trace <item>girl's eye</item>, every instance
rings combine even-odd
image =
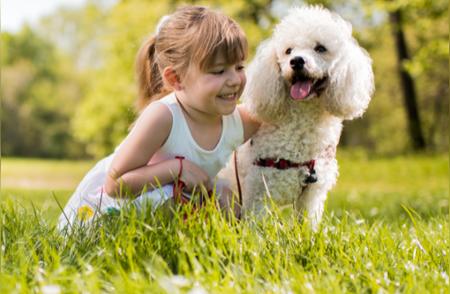
[[[327,51],[326,47],[322,46],[324,45],[318,44],[314,49],[315,51],[319,53],[323,53]]]
[[[236,68],[236,70],[240,71],[244,70],[245,67],[242,65],[238,65]]]
[[[285,54],[289,55],[292,51],[292,48],[288,48],[285,52]]]
[[[219,75],[224,73],[224,72],[223,68],[222,70],[213,70],[211,73],[215,75]]]

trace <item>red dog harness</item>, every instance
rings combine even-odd
[[[283,170],[291,168],[297,168],[305,166],[308,167],[308,168],[311,173],[314,169],[315,165],[315,160],[312,160],[300,163],[293,162],[289,160],[283,159],[263,158],[259,158],[254,161],[254,164],[258,166],[265,167],[272,167],[281,170]]]
[[[305,166],[309,169],[309,175],[305,182],[309,184],[317,181],[316,173],[314,168],[315,166],[315,160],[312,160],[300,163],[296,163],[289,160],[284,159],[262,158],[254,160],[253,164],[258,166],[265,167],[270,167],[275,168],[281,170],[292,168],[297,168]],[[237,151],[235,151],[233,155],[234,163],[235,174],[238,191],[238,203],[242,208],[242,196],[241,185],[238,172],[237,155]]]
[[[309,171],[309,175],[306,179],[305,182],[309,184],[316,182],[317,178],[316,173],[314,168],[315,166],[315,159],[300,163],[293,162],[289,160],[284,159],[264,158],[257,158],[253,164],[258,166],[275,168],[279,170],[285,170],[291,168],[297,168],[306,166]]]

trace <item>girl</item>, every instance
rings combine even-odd
[[[137,60],[137,71],[139,82],[139,105],[143,109],[130,133],[113,154],[99,162],[84,178],[71,198],[59,220],[59,227],[62,228],[78,220],[85,221],[92,219],[97,212],[102,213],[121,207],[124,197],[137,197],[134,202],[138,208],[146,201],[150,201],[155,208],[177,194],[180,187],[184,192],[190,192],[196,187],[202,186],[211,189],[218,171],[225,165],[234,149],[248,139],[257,129],[259,124],[251,119],[243,107],[235,107],[246,83],[243,63],[247,56],[247,42],[244,33],[234,21],[222,14],[200,6],[189,6],[177,10],[174,14],[164,17],[158,26],[156,34],[148,39],[139,50]],[[231,194],[224,191],[220,201],[222,207],[229,205]],[[183,193],[185,198],[190,194]]]

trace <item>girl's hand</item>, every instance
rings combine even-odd
[[[186,191],[191,192],[196,186],[197,188],[202,185],[209,189],[210,184],[210,180],[208,174],[200,167],[194,163],[186,159],[182,160],[183,168],[181,177],[181,181],[183,181],[186,186],[185,187]]]

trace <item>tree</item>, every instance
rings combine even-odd
[[[397,9],[389,13],[392,30],[394,36],[398,61],[399,74],[400,74],[405,107],[408,119],[409,127],[409,132],[413,147],[416,150],[421,150],[425,149],[426,145],[424,138],[420,117],[417,104],[416,88],[415,83],[410,73],[406,69],[403,64],[410,60],[409,52],[404,33],[403,28],[402,9]]]
[[[377,5],[389,13],[392,32],[395,39],[405,105],[409,126],[409,131],[413,149],[422,151],[427,145],[435,149],[446,149],[448,145],[448,134],[446,130],[448,123],[448,60],[449,51],[448,44],[448,2],[441,0],[434,1],[422,0],[416,0],[404,1],[399,0],[395,1],[378,1]]]
[[[81,156],[83,148],[74,148],[76,143],[68,132],[70,120],[70,110],[76,102],[81,89],[70,71],[66,71],[67,61],[61,58],[52,44],[41,38],[29,27],[24,27],[17,35],[2,33],[2,77],[2,115],[1,119],[2,131],[2,154],[8,156],[64,157],[68,155],[75,156]]]

